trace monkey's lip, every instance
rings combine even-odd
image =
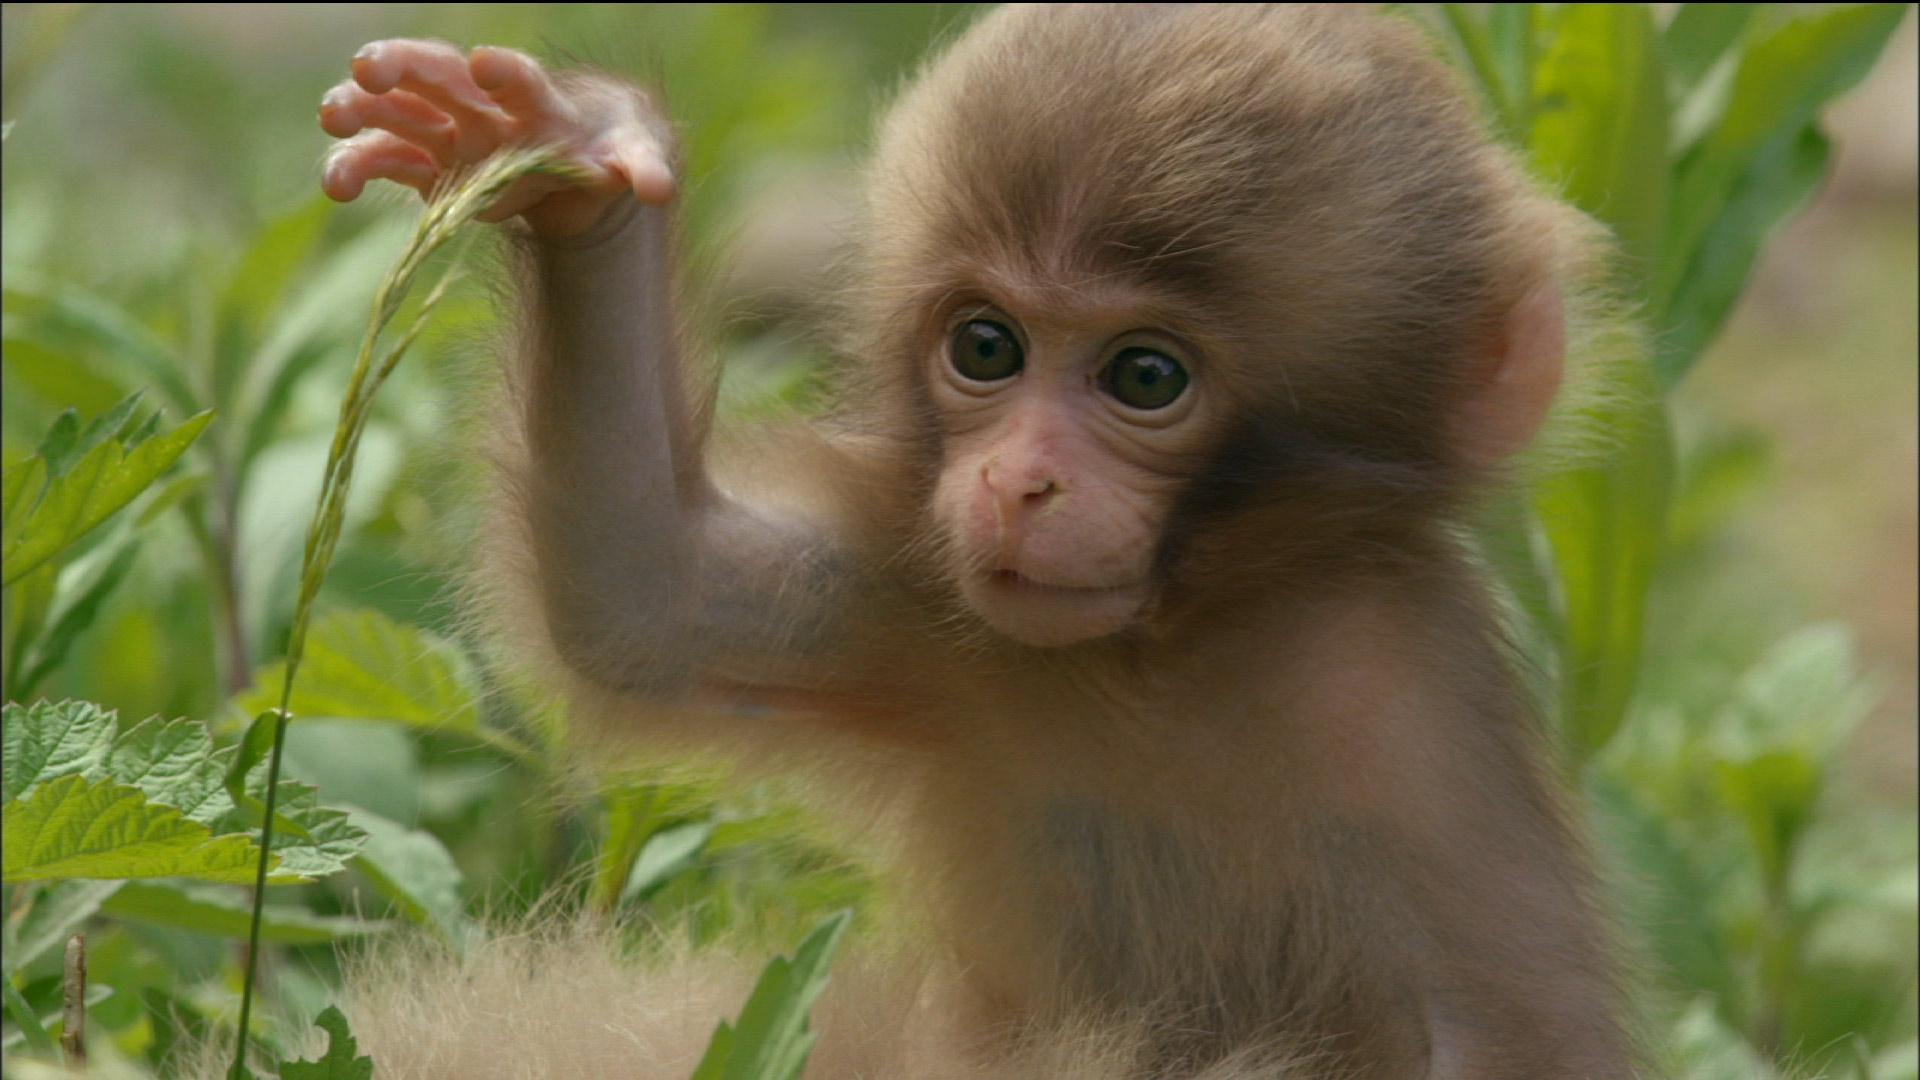
[[[1067,585],[1046,582],[1030,577],[1015,570],[1002,568],[992,571],[986,575],[988,581],[997,588],[1033,594],[1092,598],[1130,593],[1140,588],[1135,584],[1103,586]]]

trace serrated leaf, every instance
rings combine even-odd
[[[132,421],[134,411],[144,396],[144,391],[136,390],[120,401],[114,407],[99,415],[80,432],[71,451],[76,457],[91,450],[109,438],[126,442],[126,435],[137,427]]]
[[[357,1042],[351,1034],[346,1019],[336,1007],[330,1006],[317,1017],[315,1023],[329,1034],[329,1048],[319,1060],[314,1062],[298,1061],[285,1063],[281,1068],[280,1080],[373,1080],[374,1062],[370,1057],[358,1054]]]
[[[454,645],[424,630],[400,624],[373,610],[332,613],[318,620],[308,634],[300,674],[289,707],[298,716],[391,720],[417,727],[470,731],[478,725],[477,681],[466,658]],[[284,661],[261,668],[253,688],[238,699],[239,706],[251,714],[276,706],[285,671]]]
[[[43,437],[35,453],[47,463],[49,475],[57,480],[79,455],[74,452],[80,430],[75,409],[67,408],[61,412]]]
[[[251,909],[244,896],[220,886],[188,883],[172,884],[129,882],[98,906],[106,914],[117,918],[243,940],[249,936]],[[270,904],[263,906],[261,940],[286,944],[323,944],[349,937],[382,932],[397,924],[346,917],[316,915],[296,905]]]
[[[106,758],[105,772],[116,781],[139,787],[154,801],[175,807],[190,819],[211,826],[232,808],[223,786],[227,754],[216,750],[204,724],[184,719],[166,720],[153,716],[122,733]]]
[[[30,788],[43,781],[95,770],[106,760],[115,733],[114,714],[90,702],[70,700],[55,703],[42,700],[29,707],[10,702],[0,708],[0,718],[4,718],[4,733],[0,738],[5,753],[0,755],[0,791],[9,802],[27,794]]]
[[[203,412],[163,435],[157,436],[127,454],[119,442],[108,441],[88,452],[66,475],[49,483],[45,493],[0,555],[0,583],[9,584],[84,536],[144,490],[190,446],[213,417]]]
[[[184,876],[233,883],[252,881],[258,849],[245,835],[216,836],[206,826],[188,819],[173,808],[151,803],[138,787],[68,775],[37,786],[27,798],[8,801],[0,831],[0,877],[12,882],[73,878],[133,878]]]
[[[289,883],[299,878],[320,878],[339,872],[358,854],[368,838],[366,832],[351,823],[348,810],[321,805],[316,787],[282,779],[276,801],[272,850],[279,860],[281,873],[270,879],[276,883]],[[230,819],[236,826],[257,827],[261,819],[266,766],[263,762],[248,779],[250,796],[243,808]]]
[[[722,1022],[690,1080],[798,1080],[816,1037],[808,1028],[809,1011],[826,984],[830,960],[851,920],[851,913],[842,911],[828,918],[803,941],[791,960],[777,956],[764,968],[735,1025]]]

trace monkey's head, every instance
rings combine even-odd
[[[1029,646],[1071,645],[1170,617],[1197,598],[1330,573],[1366,553],[1410,552],[1457,513],[1461,495],[1534,437],[1560,382],[1563,279],[1587,233],[1584,219],[1536,193],[1481,129],[1455,80],[1411,31],[1371,14],[1308,8],[1084,5],[1044,21],[1003,8],[938,60],[887,118],[871,173],[854,348],[873,366],[861,375],[921,448],[929,477],[922,511],[958,597],[988,626]]]

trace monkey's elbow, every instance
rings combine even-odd
[[[669,615],[645,611],[604,612],[595,605],[549,603],[547,613],[548,640],[554,656],[568,674],[597,688],[660,703],[685,700],[695,683],[695,664],[688,648],[688,637]]]

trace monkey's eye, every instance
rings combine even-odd
[[[954,369],[967,380],[989,382],[1005,379],[1021,371],[1024,365],[1023,350],[1018,340],[1007,327],[992,321],[977,319],[966,322],[955,330],[951,343],[951,362]]]
[[[1108,393],[1125,405],[1142,410],[1153,410],[1167,407],[1181,396],[1188,384],[1189,378],[1183,366],[1169,357],[1147,348],[1131,347],[1120,350],[1101,373],[1101,382]]]

